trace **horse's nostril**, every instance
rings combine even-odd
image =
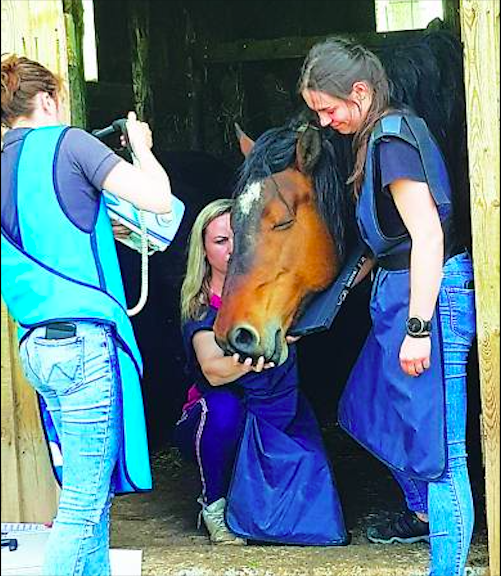
[[[257,332],[251,327],[237,327],[230,333],[229,338],[231,345],[240,353],[253,354],[259,342],[259,337]]]

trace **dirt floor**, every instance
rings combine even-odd
[[[425,576],[427,572],[428,545],[423,543],[405,546],[397,544],[389,546],[369,544],[364,535],[364,530],[377,513],[401,509],[400,493],[387,469],[353,442],[336,427],[323,430],[327,448],[332,457],[339,491],[342,499],[346,523],[352,537],[351,545],[343,547],[238,546],[210,546],[205,531],[197,529],[199,483],[195,467],[182,461],[174,448],[158,451],[152,456],[155,488],[151,493],[116,498],[112,511],[112,548],[142,549],[143,553],[142,574],[154,576]],[[481,465],[469,463],[476,509],[476,526],[469,558],[469,576],[480,576],[487,573],[484,568],[487,564],[487,540],[484,512],[484,492]]]

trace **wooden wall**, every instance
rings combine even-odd
[[[487,519],[491,576],[500,576],[500,408],[500,172],[500,116],[499,101],[500,79],[500,31],[499,27],[500,5],[498,0],[461,0],[461,20],[462,36],[465,48],[465,83],[467,99],[468,146],[471,195],[471,207],[477,312],[478,347],[480,364],[483,451],[485,466]]]
[[[57,506],[58,490],[50,465],[45,440],[39,423],[38,410],[35,394],[22,375],[17,352],[18,347],[15,324],[9,316],[2,300],[1,311],[1,338],[2,342],[1,365],[1,449],[1,521],[45,522],[53,519]],[[61,0],[26,0],[22,2],[15,0],[2,0],[1,9],[2,54],[15,52],[38,60],[65,79],[67,78],[67,57],[65,27]],[[69,122],[69,103],[67,99],[65,103],[66,117]]]
[[[149,7],[149,75],[153,93],[150,106],[151,113],[144,117],[154,128],[156,146],[165,150],[204,150],[236,164],[241,163],[232,124],[238,120],[252,135],[258,135],[270,126],[280,124],[294,111],[296,74],[304,54],[288,60],[269,58],[274,49],[272,41],[277,38],[308,37],[345,31],[366,32],[375,31],[375,9],[373,0],[354,3],[350,0],[287,0],[255,0],[248,2],[177,0],[162,2],[144,0],[141,4]],[[132,86],[131,65],[132,49],[130,27],[133,16],[130,3],[119,0],[95,0],[95,15],[98,50],[99,82],[114,83],[111,94],[126,93],[124,86]],[[244,62],[228,61],[211,62],[207,60],[207,51],[212,45],[232,49],[231,43],[246,41],[261,41],[266,55],[262,59]],[[89,97],[91,128],[112,121],[112,117],[104,118],[95,100]],[[120,113],[115,106],[112,113]]]

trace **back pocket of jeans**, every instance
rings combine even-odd
[[[450,307],[451,329],[455,334],[470,343],[474,338],[476,331],[475,296],[475,293],[473,289],[446,287],[445,289]]]
[[[76,390],[83,384],[84,378],[83,368],[84,362],[84,350],[83,338],[77,336],[56,340],[51,340],[43,338],[35,338],[30,353],[36,355],[36,361],[30,357],[30,362],[32,366],[37,365],[38,373],[40,379],[44,385],[57,393],[69,393]]]

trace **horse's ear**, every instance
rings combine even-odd
[[[298,132],[299,134],[296,146],[296,164],[299,170],[305,174],[311,174],[317,163],[320,157],[322,148],[320,129],[309,124],[298,127]]]
[[[241,151],[246,157],[250,153],[254,145],[254,141],[250,137],[246,135],[237,123],[234,124],[237,138],[239,141]]]

